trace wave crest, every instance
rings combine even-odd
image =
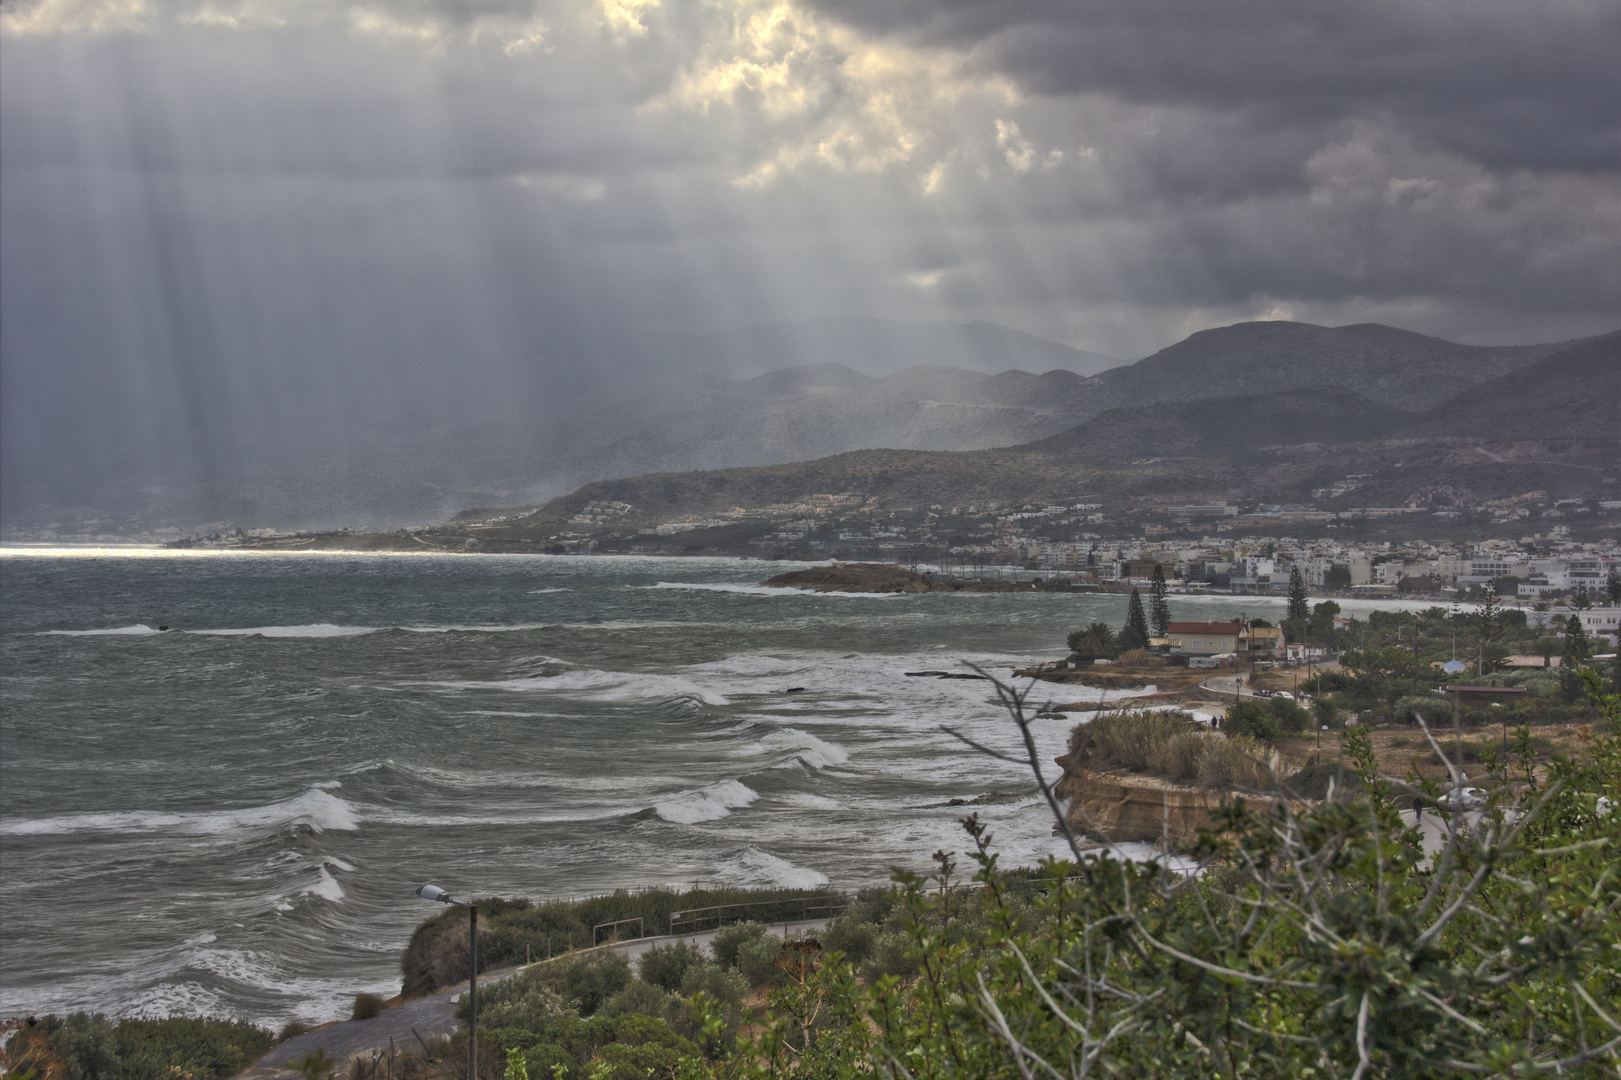
[[[664,821],[680,824],[692,824],[725,818],[735,809],[746,807],[758,800],[759,795],[736,779],[722,781],[697,789],[683,791],[656,802],[653,809],[656,815]]]

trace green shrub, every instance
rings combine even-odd
[[[1295,733],[1305,730],[1310,722],[1310,713],[1290,697],[1274,697],[1267,700],[1266,705],[1277,719],[1281,731]]]
[[[641,980],[633,980],[623,989],[604,1002],[597,1012],[599,1016],[614,1017],[634,1014],[649,1016],[668,1022],[683,1016],[685,1011],[684,1003],[675,995]]]
[[[170,1080],[187,1074],[195,1080],[220,1080],[234,1075],[271,1048],[275,1041],[270,1032],[245,1022],[202,1018],[177,1017],[156,1019],[131,1018],[113,1022],[103,1016],[78,1013],[61,1020],[49,1016],[40,1025],[48,1030],[51,1047],[67,1066],[67,1080]]]
[[[842,953],[849,962],[858,966],[871,957],[880,928],[875,922],[861,921],[854,916],[846,915],[833,920],[822,933],[821,940],[825,949]]]
[[[680,993],[689,1000],[700,993],[706,994],[714,1003],[723,1020],[723,1038],[728,1044],[735,1035],[743,1016],[743,1000],[749,989],[742,975],[732,969],[716,964],[705,964],[689,968],[684,978]],[[679,1031],[693,1037],[693,1032],[688,1030],[691,1025],[690,1015],[686,1023],[672,1025]]]
[[[593,1015],[606,1000],[625,988],[632,979],[629,961],[617,951],[603,951],[556,962],[548,967],[556,973],[554,987],[562,997],[578,1002],[580,1013],[585,1016]]]
[[[1243,736],[1263,742],[1275,742],[1282,732],[1276,715],[1262,702],[1251,699],[1238,702],[1228,708],[1222,729],[1230,736]]]
[[[480,993],[480,1025],[538,1032],[559,1019],[574,1017],[579,1014],[578,1002],[567,999],[537,973],[532,972],[518,975],[495,984]],[[458,1007],[458,1015],[465,1019],[465,1010]]]
[[[702,1058],[698,1047],[661,1020],[639,1014],[560,1019],[538,1034],[504,1029],[480,1033],[480,1080],[504,1075],[506,1050],[515,1047],[524,1051],[525,1064],[531,1080],[644,1080],[673,1077],[679,1061]],[[465,1078],[466,1032],[460,1032],[452,1040],[444,1061],[453,1080]]]
[[[67,1065],[68,1080],[120,1080],[122,1073],[121,1057],[113,1023],[101,1014],[75,1013],[56,1024],[50,1038],[51,1048]],[[54,1017],[46,1020],[49,1026]]]
[[[774,936],[766,934],[742,942],[737,948],[737,967],[744,980],[751,986],[777,986],[785,982],[785,974],[776,962],[782,951],[782,941]]]
[[[647,982],[666,991],[673,992],[679,991],[686,972],[689,968],[704,962],[703,949],[683,942],[677,942],[669,946],[652,948],[642,955],[637,966],[640,977]]]
[[[871,958],[860,969],[864,977],[870,981],[889,975],[906,982],[915,977],[920,969],[920,960],[912,951],[912,941],[903,929],[887,930],[878,936]]]
[[[768,934],[768,930],[765,924],[751,921],[733,924],[719,931],[710,943],[710,950],[717,963],[727,967],[736,968],[738,964],[738,953],[741,946],[747,942]]]

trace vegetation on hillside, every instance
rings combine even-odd
[[[236,1074],[274,1045],[272,1033],[246,1022],[209,1018],[183,1017],[110,1019],[100,1014],[75,1013],[66,1017],[49,1016],[11,1024],[0,1060],[5,1075],[43,1080],[223,1080]]]
[[[721,917],[780,921],[803,917],[806,912],[825,913],[829,904],[837,905],[840,898],[799,889],[694,889],[685,891],[657,888],[570,901],[535,903],[527,899],[488,898],[475,901],[480,910],[479,970],[485,971],[543,959],[608,941],[672,933],[671,914],[726,905],[747,905],[746,909],[726,911]],[[403,993],[406,997],[420,996],[467,979],[469,963],[468,918],[464,909],[451,908],[417,926],[402,957]],[[701,927],[713,928],[714,919]]]

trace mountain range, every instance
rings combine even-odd
[[[1364,479],[1338,503],[1386,506],[1445,489],[1449,500],[1500,498],[1538,487],[1590,497],[1621,463],[1621,332],[1571,343],[1502,348],[1464,346],[1376,325],[1330,329],[1299,324],[1257,323],[1206,331],[1140,362],[1092,376],[1011,372],[985,378],[917,369],[870,381],[845,370],[776,374],[769,385],[792,389],[774,404],[803,423],[849,402],[856,415],[913,418],[924,413],[919,388],[953,398],[965,416],[997,415],[1008,431],[1063,425],[1062,431],[999,449],[971,446],[949,451],[890,447],[829,455],[797,463],[700,471],[671,471],[592,483],[534,512],[526,527],[553,528],[593,500],[629,503],[646,521],[700,515],[730,508],[792,503],[817,493],[860,492],[889,506],[1000,501],[1006,504],[1080,499],[1187,501],[1255,497],[1294,502],[1353,473]],[[922,429],[900,422],[890,429],[902,438]],[[963,438],[994,438],[988,422]]]
[[[1376,324],[1330,328],[1290,322],[1254,322],[1202,331],[1135,363],[1121,362],[985,323],[929,324],[836,318],[706,335],[676,334],[640,343],[641,366],[627,365],[581,390],[514,381],[500,409],[426,411],[412,424],[356,408],[341,431],[320,430],[262,449],[215,444],[190,465],[143,472],[132,465],[141,455],[104,449],[59,457],[55,470],[3,484],[6,521],[128,517],[144,522],[227,520],[246,525],[385,527],[442,520],[470,507],[547,507],[546,521],[593,497],[613,497],[663,514],[889,483],[896,498],[921,499],[949,472],[952,490],[1006,493],[1009,475],[1033,492],[1184,490],[1191,499],[1267,485],[1299,490],[1319,474],[1366,472],[1386,459],[1424,456],[1390,448],[1415,439],[1457,484],[1516,484],[1505,461],[1550,462],[1564,452],[1521,447],[1478,454],[1457,441],[1611,440],[1621,434],[1618,335],[1529,346],[1470,346]],[[1346,454],[1312,464],[1312,450],[1279,457],[1274,446],[1355,445],[1366,467],[1345,467]],[[968,455],[931,461],[908,452]]]

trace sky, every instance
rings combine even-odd
[[[124,488],[239,492],[248,472],[390,471],[386,452],[479,440],[494,425],[544,424],[578,394],[629,381],[683,376],[694,350],[669,347],[674,337],[832,318],[991,323],[1113,357],[1140,357],[1198,330],[1251,319],[1385,323],[1476,345],[1561,340],[1613,330],[1621,319],[1621,10],[1616,0],[1276,0],[788,2],[784,0],[7,0],[0,16],[0,521],[44,504],[63,514]]]

